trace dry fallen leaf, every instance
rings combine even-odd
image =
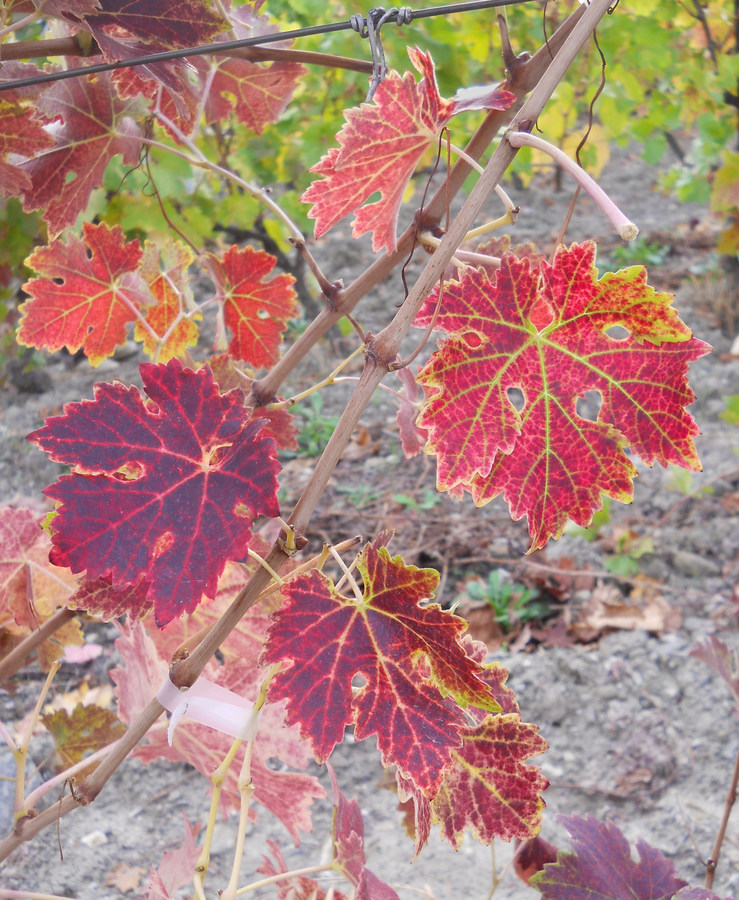
[[[146,871],[143,867],[135,866],[122,862],[114,866],[108,873],[106,878],[105,885],[114,887],[124,894],[138,890]]]

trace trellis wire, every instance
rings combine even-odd
[[[99,64],[10,81],[0,82],[0,91],[16,89],[83,76],[195,56],[202,56],[217,53],[226,53],[232,50],[346,30],[358,30],[361,36],[366,29],[366,20],[360,15],[355,15],[349,20],[337,23],[313,26],[256,37],[160,52],[115,62]],[[413,20],[462,12],[517,5],[534,0],[466,0],[463,2],[418,10],[403,8],[395,24],[409,24]],[[385,10],[372,9],[369,18]]]

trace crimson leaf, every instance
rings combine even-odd
[[[93,578],[111,575],[114,584],[137,582],[142,577],[150,582],[148,598],[153,601],[157,623],[162,627],[178,615],[195,609],[203,593],[212,598],[227,559],[243,559],[251,536],[251,519],[245,507],[254,515],[277,515],[277,470],[273,440],[259,434],[262,424],[251,421],[236,392],[221,395],[207,367],[193,372],[174,359],[165,365],[141,364],[140,370],[148,403],[137,389],[116,383],[95,385],[95,400],[66,404],[64,416],[51,418],[27,439],[45,449],[53,460],[77,467],[77,471],[61,478],[44,493],[61,504],[54,522],[52,561]]]
[[[385,765],[393,763],[422,791],[434,794],[453,747],[461,745],[460,731],[466,722],[461,709],[448,699],[497,711],[499,706],[479,677],[484,669],[467,655],[459,642],[466,624],[435,605],[419,605],[432,596],[438,582],[438,572],[404,565],[400,557],[390,557],[386,548],[367,544],[357,564],[364,581],[363,599],[342,596],[321,572],[313,572],[292,581],[283,589],[286,599],[270,629],[261,664],[285,663],[271,684],[269,698],[288,700],[288,724],[299,723],[303,736],[310,739],[318,761],[324,761],[343,738],[345,727],[354,722],[357,740],[376,734]],[[354,697],[351,682],[358,673],[368,681]]]
[[[531,879],[531,885],[537,888],[546,900],[612,900],[668,900],[687,883],[676,877],[674,866],[661,852],[639,839],[636,846],[641,861],[633,861],[628,843],[620,830],[613,824],[599,822],[592,817],[558,817],[571,835],[570,841],[575,853],[559,852],[556,863],[549,863]]]

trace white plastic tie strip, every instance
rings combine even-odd
[[[191,687],[184,691],[180,691],[167,676],[157,695],[157,699],[171,714],[168,731],[168,740],[171,747],[174,730],[183,716],[234,737],[240,737],[246,740],[253,738],[254,734],[247,733],[247,726],[252,715],[253,703],[203,677],[199,677]],[[253,717],[254,721],[249,731],[256,732],[257,719]]]

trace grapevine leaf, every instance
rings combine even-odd
[[[559,852],[556,863],[549,863],[531,879],[531,884],[538,889],[546,900],[591,900],[596,896],[605,900],[620,900],[626,896],[635,900],[667,900],[687,884],[677,878],[673,863],[665,858],[662,853],[641,840],[636,841],[640,862],[633,861],[628,843],[620,830],[613,824],[599,822],[592,817],[558,817],[570,834],[570,841],[575,853]]]
[[[558,849],[552,844],[539,836],[524,841],[516,850],[514,860],[514,871],[518,878],[530,886],[531,879],[536,873],[542,870],[545,864],[556,862]]]
[[[85,580],[68,600],[67,606],[72,609],[82,610],[93,615],[100,616],[104,622],[128,614],[130,621],[135,621],[147,614],[152,609],[152,602],[148,597],[149,583],[142,579],[133,584],[125,584],[117,587],[113,585],[111,577],[107,576],[89,580]]]
[[[281,820],[295,841],[299,844],[299,831],[311,831],[310,806],[315,799],[324,797],[325,793],[314,776],[292,771],[275,771],[268,760],[277,758],[292,768],[306,768],[308,752],[296,731],[284,727],[284,704],[269,704],[262,709],[251,765],[254,799]],[[116,685],[119,716],[126,722],[133,722],[167,674],[172,648],[179,645],[189,632],[190,626],[186,619],[172,623],[165,631],[147,632],[141,622],[132,627],[121,628],[121,637],[115,642],[124,664],[111,673]],[[185,760],[209,778],[228,752],[233,742],[231,737],[185,718],[178,725],[172,737],[172,746],[168,742],[166,721],[161,721],[147,733],[146,741],[133,752],[146,764],[160,758],[176,761]],[[252,701],[258,692],[261,673],[255,662],[269,621],[261,610],[250,610],[240,623],[230,642],[230,648],[223,664],[210,663],[203,674],[212,681]],[[221,795],[221,807],[224,814],[239,808],[238,774],[244,753],[243,749],[226,776]],[[225,610],[224,597],[219,597],[213,619]],[[235,655],[234,646],[241,655]]]
[[[38,516],[29,509],[0,508],[0,635],[4,648],[11,647],[37,629],[58,610],[66,605],[68,597],[76,585],[76,580],[67,569],[58,569],[49,563],[50,539],[41,526]],[[84,640],[79,622],[75,619],[67,622],[55,631],[53,636],[42,643],[38,650],[38,662],[43,671],[48,671],[50,665],[62,655],[65,646],[82,645]]]
[[[432,820],[440,825],[442,834],[456,850],[461,846],[464,830],[471,829],[475,839],[489,845],[495,837],[505,840],[530,838],[539,831],[544,804],[541,795],[549,783],[536,767],[525,765],[526,760],[545,751],[548,747],[535,725],[524,723],[517,713],[487,716],[481,724],[463,729],[461,748],[452,751],[452,765],[444,771],[440,789],[431,802]]]
[[[514,518],[528,517],[532,550],[542,547],[551,536],[559,537],[568,518],[586,526],[601,503],[601,493],[628,503],[632,498],[635,467],[624,451],[628,447],[648,464],[676,464],[692,470],[700,470],[693,440],[699,429],[684,408],[695,399],[686,378],[688,364],[708,352],[709,346],[694,338],[670,306],[671,296],[648,287],[644,267],[634,267],[596,280],[594,243],[559,248],[551,266],[544,263],[538,269],[506,253],[493,283],[482,269],[465,269],[460,280],[447,283],[436,326],[450,334],[416,377],[429,398],[417,422],[430,433],[425,452],[437,455],[437,478],[439,490],[468,490],[479,507],[503,492]],[[595,422],[580,416],[575,403],[588,391],[599,391],[603,404]],[[415,323],[422,327],[430,322],[437,299],[432,293]],[[523,392],[524,402],[520,412],[508,396],[512,388]],[[630,333],[626,338],[612,337],[607,330],[620,325]]]
[[[0,197],[15,197],[31,187],[31,177],[17,164],[9,161],[9,157],[33,157],[54,146],[54,139],[44,130],[42,122],[37,119],[33,108],[1,99],[0,104]]]
[[[295,424],[295,416],[286,409],[269,409],[265,407],[257,407],[252,410],[253,418],[265,421],[265,434],[269,434],[275,441],[279,449],[292,450],[298,450],[297,436],[298,430]],[[251,382],[245,379],[243,372],[237,370],[231,357],[226,353],[210,357],[208,364],[212,371],[222,393],[232,389],[238,389],[246,400],[246,388],[250,387]]]
[[[261,134],[266,126],[277,121],[292,97],[299,80],[307,71],[303,65],[291,62],[274,62],[267,65],[236,58],[224,59],[210,58],[207,62],[202,59],[196,62],[201,72],[201,82],[209,86],[208,94],[204,101],[205,120],[210,124],[227,118],[233,113],[240,122],[257,134]],[[259,3],[253,7],[249,5],[229,10],[230,35],[237,39],[252,38],[274,33],[277,29],[268,16],[256,15]],[[281,42],[281,46],[286,46],[288,42]]]
[[[317,881],[303,876],[295,876],[282,879],[275,884],[280,900],[325,900],[327,893],[323,891]],[[285,861],[278,844],[273,839],[267,839],[267,844],[275,862],[265,855],[262,862],[257,871],[266,877],[289,873],[289,869]],[[346,900],[346,895],[334,890],[331,896],[336,900]]]
[[[345,112],[346,123],[337,136],[339,148],[332,148],[310,171],[323,176],[321,180],[314,181],[301,199],[313,204],[307,216],[316,220],[315,237],[319,238],[347,214],[356,213],[353,228],[354,238],[372,231],[374,252],[395,250],[398,213],[405,189],[417,165],[428,149],[435,144],[443,128],[456,113],[471,108],[507,109],[515,99],[512,93],[495,88],[475,89],[476,95],[467,94],[448,100],[440,96],[430,55],[418,49],[409,49],[410,60],[423,77],[417,84],[409,71],[403,77],[391,70],[377,89],[373,102]],[[359,209],[374,192],[380,192],[380,199]]]
[[[428,438],[426,430],[419,427],[416,423],[420,405],[419,388],[409,365],[395,371],[403,386],[399,394],[400,404],[396,417],[402,449],[405,457],[410,458],[421,452]]]
[[[366,868],[364,846],[364,823],[359,805],[355,800],[349,801],[339,789],[333,768],[329,767],[333,788],[335,812],[333,822],[334,859],[333,866],[345,876],[355,888],[356,900],[399,900],[397,893],[386,883]]]
[[[36,626],[29,604],[29,588],[30,568],[34,562],[41,562],[48,557],[49,539],[45,532],[41,529],[38,517],[32,510],[25,508],[16,509],[4,506],[0,511],[0,621],[5,627],[9,622],[32,629]]]
[[[720,675],[730,690],[735,700],[739,703],[739,656],[736,651],[730,650],[728,646],[714,635],[710,635],[706,640],[696,646],[689,654],[701,660]]]
[[[484,669],[467,656],[459,642],[466,623],[435,605],[422,606],[418,603],[431,597],[438,582],[438,572],[404,565],[400,557],[390,557],[386,548],[367,545],[357,563],[364,582],[363,599],[342,596],[321,572],[313,572],[292,581],[283,589],[286,599],[270,629],[261,664],[285,662],[270,686],[270,698],[287,700],[289,724],[299,724],[303,736],[310,739],[317,759],[323,762],[343,738],[345,727],[355,722],[355,737],[359,740],[376,733],[385,766],[393,763],[424,792],[434,792],[453,747],[459,746],[464,719],[460,708],[444,699],[449,695],[461,704],[498,710],[498,705],[478,677]],[[352,680],[360,673],[367,682],[353,697]]]
[[[222,307],[224,322],[234,336],[228,346],[229,355],[258,367],[274,365],[279,356],[279,344],[289,319],[297,315],[296,294],[292,287],[295,279],[286,273],[270,277],[277,259],[266,252],[247,246],[242,249],[234,246],[225,253],[221,261],[212,256],[208,265],[217,287],[217,300]]]
[[[195,306],[187,270],[193,261],[193,254],[183,243],[168,240],[158,247],[147,240],[141,263],[140,274],[147,284],[154,302],[146,311],[144,318],[137,321],[134,333],[135,339],[142,341],[146,353],[162,363],[183,355],[188,347],[196,345],[199,332],[196,322],[202,318],[201,314],[190,312]],[[184,317],[190,311],[189,317]]]
[[[101,185],[107,164],[114,155],[121,154],[125,165],[136,166],[139,160],[140,144],[138,128],[131,117],[142,111],[138,100],[120,100],[106,74],[57,82],[41,94],[38,103],[40,112],[51,119],[62,119],[61,124],[54,126],[55,146],[21,165],[32,186],[24,191],[24,211],[43,209],[43,217],[47,224],[50,238],[54,238],[65,228],[73,224],[79,214],[87,208],[92,190]]]
[[[70,714],[64,708],[42,716],[41,720],[54,739],[56,746],[56,771],[60,772],[81,761],[88,755],[106,746],[121,737],[127,729],[111,711],[96,705],[78,703]],[[86,769],[86,775],[91,770]]]
[[[164,852],[159,867],[151,866],[149,880],[143,900],[175,900],[181,887],[192,881],[193,874],[200,851],[195,842],[200,830],[199,822],[192,826],[183,814],[186,835],[183,845],[177,849]]]
[[[148,403],[137,389],[116,383],[95,385],[95,400],[66,404],[64,416],[48,418],[46,425],[27,438],[47,451],[53,460],[77,467],[79,471],[63,476],[44,493],[61,504],[54,522],[52,561],[78,572],[86,570],[88,579],[111,575],[114,585],[135,583],[142,577],[150,582],[149,595],[160,627],[197,606],[203,593],[212,598],[227,559],[243,559],[249,542],[251,520],[244,507],[254,515],[277,515],[277,462],[272,439],[260,435],[261,423],[252,422],[236,393],[221,395],[207,367],[193,372],[174,359],[165,365],[141,364],[140,371]]]
[[[28,281],[22,288],[31,296],[20,308],[21,316],[17,339],[20,344],[55,351],[65,347],[72,353],[83,348],[92,366],[96,366],[126,340],[126,327],[152,299],[146,286],[136,274],[142,255],[138,240],[126,242],[121,227],[84,223],[82,240],[70,233],[66,241],[58,239],[48,246],[37,248],[27,260],[27,265],[44,277]]]
[[[218,34],[228,28],[228,22],[213,9],[213,5],[203,0],[160,0],[154,5],[148,0],[100,0],[99,9],[85,15],[86,22],[97,34],[102,30],[118,33],[120,28],[145,42],[165,45],[169,47],[191,47],[209,42]]]

